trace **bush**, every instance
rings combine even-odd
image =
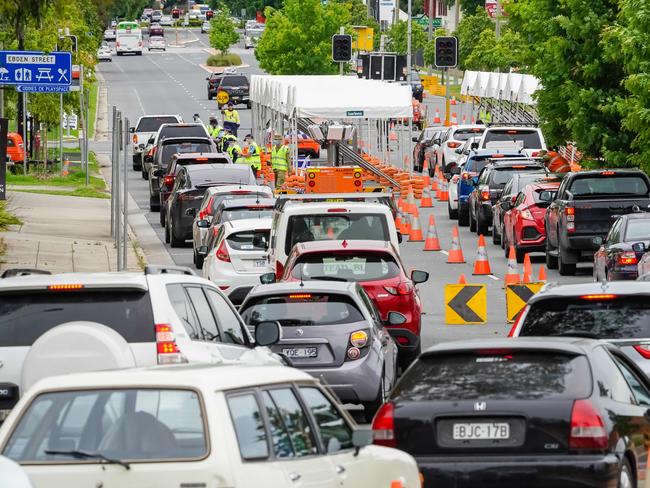
[[[224,55],[211,55],[207,60],[206,65],[213,67],[219,67],[238,66],[242,64],[241,57],[236,54],[231,53]]]
[[[0,202],[0,230],[5,231],[9,225],[18,224],[22,224],[21,220],[16,217],[10,213],[6,209],[6,202]]]
[[[202,26],[204,21],[199,19],[189,19],[189,27],[200,27]]]

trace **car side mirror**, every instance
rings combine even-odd
[[[555,196],[555,192],[545,190],[541,192],[540,191],[539,199],[541,202],[545,202],[549,203],[552,202]]]
[[[401,313],[399,312],[391,311],[388,315],[388,320],[386,321],[387,325],[393,325],[393,326],[405,324],[407,320],[405,316]]]
[[[412,137],[412,142],[413,142],[417,143],[418,141],[418,137],[416,136],[414,137]]]
[[[458,154],[462,154],[463,152],[463,148],[461,147],[456,149],[455,148],[455,153]]]
[[[187,210],[186,208],[185,214],[186,216],[195,217],[196,215],[196,208],[188,208]]]
[[[475,150],[479,148],[479,143],[477,142],[473,142],[472,144],[471,142],[470,149]]]
[[[208,246],[202,245],[204,246],[199,246],[197,249],[197,254],[203,257],[207,256],[208,252]]]
[[[632,245],[632,248],[635,252],[640,253],[645,253],[647,249],[645,243],[643,242],[637,242]]]
[[[411,273],[411,280],[412,280],[414,284],[419,284],[428,281],[429,277],[429,273],[424,271],[418,270],[413,270]]]
[[[206,77],[206,80],[209,81],[210,81],[210,77]]]
[[[282,329],[280,323],[277,321],[263,321],[258,324],[255,329],[255,341],[258,346],[267,346],[275,344],[282,338]]]
[[[358,455],[360,449],[367,446],[371,445],[373,441],[373,431],[369,428],[362,427],[354,430],[352,434],[352,443],[355,449],[355,456]]]
[[[210,222],[204,219],[202,220],[197,221],[197,227],[200,228],[209,228],[210,226]]]
[[[259,279],[262,284],[271,284],[276,282],[276,275],[274,272],[271,272],[260,275]]]
[[[146,142],[149,144],[153,144],[155,140],[154,141],[154,137],[152,137]]]
[[[129,129],[129,133],[135,133],[135,127],[130,127]]]
[[[144,158],[144,162],[149,163],[153,163],[153,156],[146,154],[145,153],[143,160]]]

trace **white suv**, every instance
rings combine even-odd
[[[254,345],[247,328],[230,302],[212,282],[196,276],[189,268],[176,267],[147,266],[144,273],[98,273],[34,274],[0,279],[0,358],[3,365],[0,369],[0,423],[25,390],[43,377],[72,372],[189,362],[208,362],[222,358],[238,358]]]
[[[443,172],[447,176],[451,174],[451,169],[456,166],[459,155],[456,150],[462,146],[465,141],[472,137],[480,136],[485,129],[485,125],[457,125],[452,127],[441,137],[439,147],[437,151],[437,160]]]
[[[409,454],[392,448],[372,445],[372,430],[357,428],[340,404],[309,375],[294,368],[243,360],[236,362],[225,361],[222,365],[194,365],[76,374],[44,379],[25,395],[0,430],[0,450],[3,455],[21,464],[36,488],[86,488],[90,486],[175,488],[180,487],[284,488],[291,487],[329,488],[336,486],[414,488],[421,486],[417,464]]]
[[[158,132],[158,130],[162,124],[171,123],[180,123],[183,121],[181,115],[146,115],[139,118],[136,126],[129,128],[132,135],[133,150],[132,154],[133,160],[133,169],[137,171],[142,171],[142,154],[146,147],[149,139]]]
[[[488,127],[483,133],[478,147],[479,149],[522,150],[528,157],[537,157],[542,150],[548,150],[541,129],[534,126],[506,126],[494,125]]]

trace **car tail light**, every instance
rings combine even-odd
[[[394,433],[394,405],[390,402],[385,402],[380,408],[374,417],[372,425],[374,444],[390,447],[396,447],[396,441]]]
[[[226,244],[226,240],[223,240],[221,244],[217,250],[215,254],[215,257],[219,260],[225,262],[231,262],[231,261],[228,250]]]
[[[537,151],[535,151],[531,153],[531,157],[533,157],[533,158],[538,156],[539,154],[539,152]]]
[[[613,171],[605,171],[599,174],[602,176],[606,176],[615,175],[615,172]]]
[[[455,148],[453,149],[460,147],[461,143],[459,142],[447,142],[447,146],[450,148]]]
[[[608,442],[608,437],[603,420],[595,408],[589,400],[582,399],[574,401],[571,417],[571,431],[569,439],[569,449],[596,449],[598,450],[607,448]]]
[[[157,355],[158,364],[171,364],[188,362],[187,360],[180,351],[176,343],[174,334],[170,325],[168,324],[155,324]]]
[[[518,328],[523,321],[530,308],[530,305],[526,305],[519,313],[516,318],[515,321],[508,334],[508,337],[515,337],[515,333],[516,333]]]
[[[565,213],[567,222],[567,226],[566,228],[568,232],[575,232],[575,208],[571,207],[567,207],[566,209],[565,207]]]
[[[650,344],[639,344],[632,347],[645,359],[650,359]]]
[[[617,297],[617,295],[613,294],[588,294],[590,295],[586,295],[580,296],[581,299],[586,300],[602,300],[613,299]]]
[[[413,288],[411,284],[407,282],[400,282],[397,286],[393,287],[394,286],[384,286],[384,289],[393,295],[408,295],[412,292]]]
[[[229,289],[231,287],[228,285],[219,285],[218,287],[221,291],[225,291]]]
[[[284,273],[284,265],[278,261],[276,261],[276,275],[277,279],[281,279]]]
[[[368,342],[368,337],[366,332],[362,330],[354,332],[350,334],[350,343],[355,347],[361,348],[366,346]]]
[[[166,175],[163,180],[163,184],[168,187],[170,187],[173,185],[174,181],[174,176],[170,175]]]
[[[134,144],[138,144],[138,138],[137,134],[134,134],[132,138]]]
[[[329,211],[327,212],[332,213],[342,213],[347,212],[347,209],[343,208],[332,208],[327,210]]]
[[[490,192],[491,191],[483,189],[485,190],[481,190],[480,194],[481,200],[485,201],[489,201],[490,199]]]
[[[47,289],[51,291],[70,291],[82,289],[84,288],[84,284],[56,284],[54,285],[49,285],[48,284]]]
[[[461,177],[463,180],[467,180],[471,179],[472,175],[468,172],[463,172],[461,175]]]
[[[629,252],[624,252],[619,255],[617,261],[619,265],[634,265],[638,263],[637,258],[635,252],[631,251],[627,251]]]

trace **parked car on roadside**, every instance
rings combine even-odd
[[[105,42],[98,48],[97,55],[97,60],[100,62],[105,61],[112,62],[112,48],[108,45],[109,44]]]
[[[207,33],[211,31],[212,26],[210,21],[207,20],[203,22],[201,26],[201,33]]]

